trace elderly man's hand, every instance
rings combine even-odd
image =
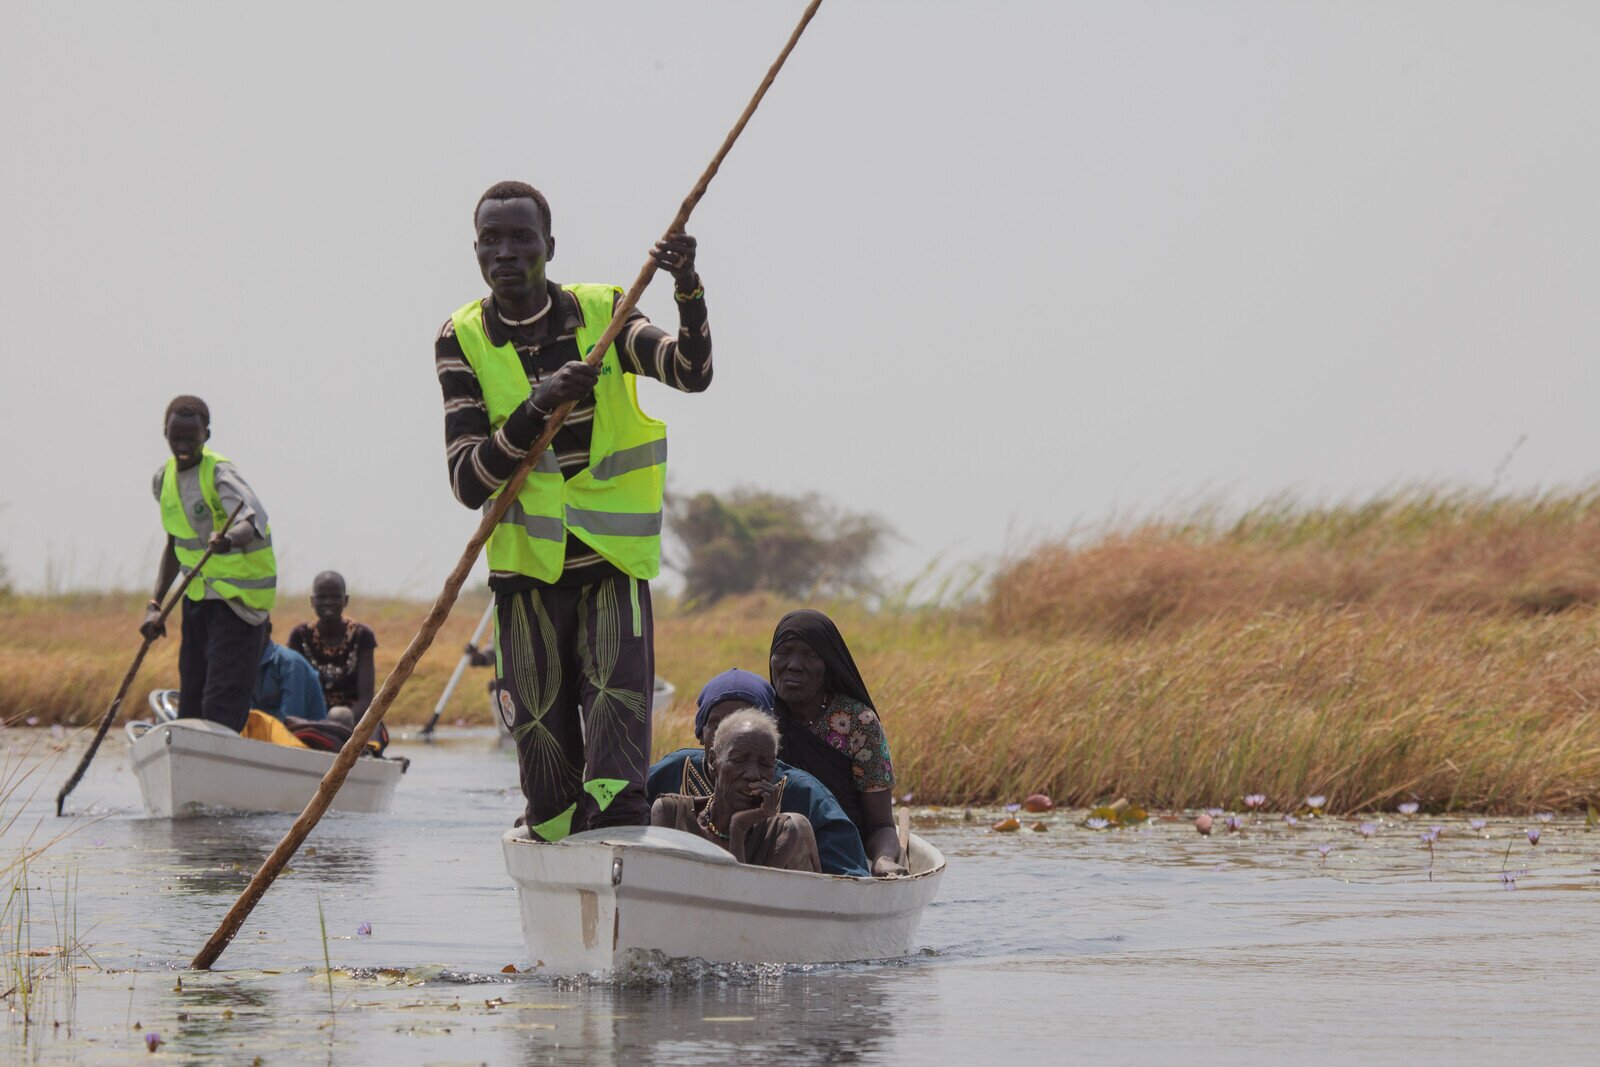
[[[768,782],[757,782],[751,789],[760,795],[760,801],[755,807],[735,813],[730,820],[730,835],[736,827],[742,836],[749,828],[776,817],[779,813],[781,793],[778,783]]]

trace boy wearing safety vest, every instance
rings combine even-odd
[[[247,722],[275,594],[276,574],[269,522],[260,501],[226,458],[204,447],[210,436],[209,407],[196,396],[179,396],[168,405],[163,426],[173,456],[155,475],[153,487],[167,535],[154,594],[139,630],[148,638],[164,636],[164,627],[158,625],[160,600],[180,569],[190,573],[209,545],[217,549],[187,589],[182,611],[179,717],[208,719],[240,732]],[[223,529],[230,515],[243,504],[233,525]]]
[[[703,290],[695,270],[695,240],[680,233],[658,243],[652,253],[657,268],[673,275],[680,323],[675,337],[633,311],[597,370],[582,361],[610,321],[621,290],[609,285],[552,283],[544,271],[555,250],[548,202],[533,186],[503,181],[485,192],[474,211],[477,259],[491,295],[465,304],[446,321],[435,343],[435,360],[444,400],[447,462],[455,495],[467,508],[483,508],[500,490],[558,406],[576,404],[487,543],[491,585],[496,601],[495,658],[498,710],[516,739],[526,809],[522,818],[536,839],[551,841],[594,827],[646,824],[654,661],[649,581],[659,572],[666,443],[665,425],[643,413],[634,394],[637,376],[651,377],[685,392],[702,392],[711,380],[711,345]]]

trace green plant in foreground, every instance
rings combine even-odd
[[[325,971],[329,1000],[330,1021],[335,1014],[335,1010],[332,969],[326,925],[322,902],[319,893],[318,898],[318,911],[321,939],[325,963]]]

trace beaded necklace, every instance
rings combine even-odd
[[[355,624],[353,620],[344,619],[342,632],[338,643],[331,648],[325,644],[321,637],[318,626],[314,623],[310,626],[309,644],[317,658],[324,661],[334,661],[343,657],[351,644],[355,634]]]
[[[701,828],[719,840],[726,841],[730,839],[729,833],[721,831],[711,819],[712,803],[708,800],[707,804],[697,816],[697,821]]]

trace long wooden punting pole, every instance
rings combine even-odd
[[[546,421],[545,428],[483,517],[424,622],[388,676],[301,815],[265,861],[190,966],[196,969],[209,969],[238,932],[250,912],[329,807],[357,757],[448,616],[460,590],[495,526],[500,522],[536,461],[548,446],[573,406],[572,402],[558,407]],[[823,0],[811,0],[791,35],[730,132],[668,226],[665,234],[680,233]],[[587,359],[597,367],[657,270],[653,259],[649,257],[617,307],[610,322]]]
[[[74,772],[58,793],[56,806],[58,818],[63,815],[65,800],[81,780],[102,742],[142,664],[144,658],[155,638],[145,637],[114,698],[102,719],[89,747]],[[209,544],[196,566],[190,570],[164,605],[157,622],[158,631],[181,600],[190,584],[213,555],[213,549]],[[245,505],[242,500],[235,508],[222,530],[230,530]]]

